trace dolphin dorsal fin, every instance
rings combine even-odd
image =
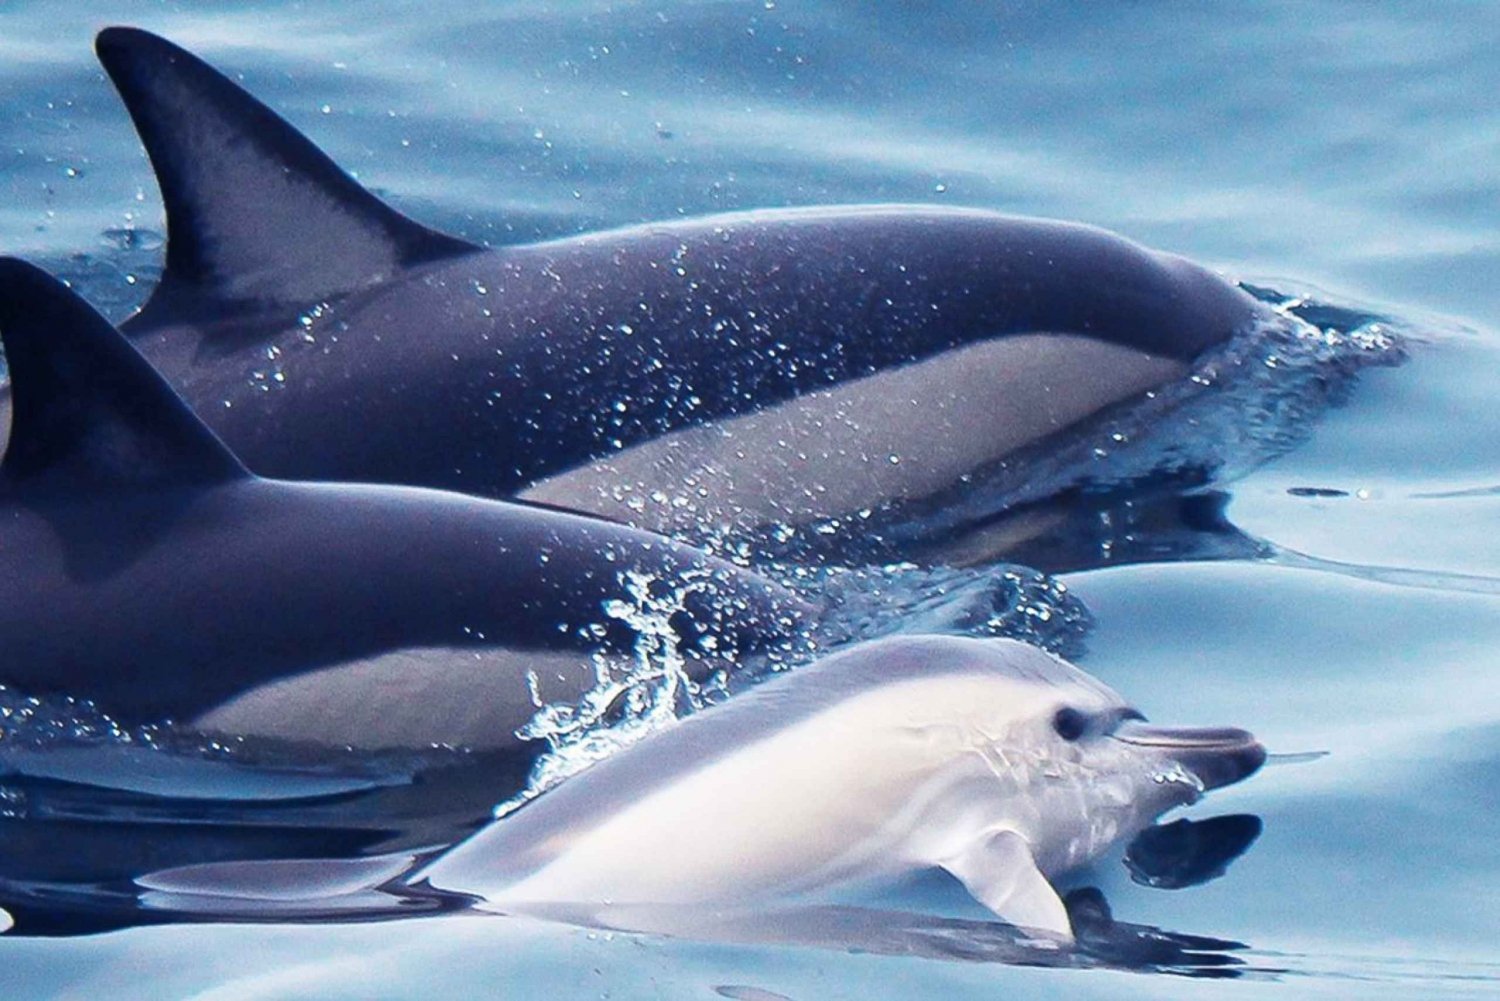
[[[0,257],[0,333],[10,374],[11,434],[0,469],[0,482],[9,487],[115,490],[162,484],[208,485],[251,475],[112,325],[60,281],[25,261]]]
[[[158,291],[144,312],[170,307],[178,319],[220,318],[233,309],[303,306],[377,284],[406,266],[476,251],[477,246],[419,225],[373,196],[281,117],[196,56],[157,36],[138,29],[111,26],[97,35],[96,53],[124,101],[154,167],[165,206],[167,221],[166,267]]]

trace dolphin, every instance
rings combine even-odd
[[[1098,890],[1076,889],[1061,897],[1052,881],[1133,836],[1127,862],[1153,885],[1189,885],[1213,878],[1259,834],[1259,819],[1245,816],[1152,827],[1158,815],[1253,774],[1267,758],[1263,747],[1243,729],[1153,727],[1117,694],[1071,664],[1018,641],[907,634],[855,645],[745,691],[615,754],[450,848],[338,858],[294,857],[224,860],[223,852],[137,873],[123,898],[91,892],[70,901],[50,892],[46,907],[70,906],[106,927],[148,921],[373,919],[473,910],[725,942],[775,942],[1032,963],[1047,955],[1083,955],[1131,966],[1233,962],[1195,954],[1237,945],[1115,922]],[[922,869],[945,869],[1019,935],[985,922],[871,909],[841,900],[849,884],[876,884]]]
[[[945,869],[1001,920],[1071,942],[1074,927],[1051,879],[1090,862],[1118,840],[1134,837],[1163,813],[1256,772],[1267,752],[1246,730],[1155,727],[1112,690],[1062,659],[1018,641],[907,635],[854,646],[662,730],[500,819],[413,874],[410,884],[481,897],[487,907],[507,912],[572,913],[626,927],[645,914],[655,928],[663,907],[731,914],[853,882],[881,881],[926,868]]]
[[[158,177],[167,216],[166,268],[144,307],[121,328],[207,422],[254,469],[277,477],[409,484],[526,499],[691,537],[816,529],[937,503],[1032,448],[1182,376],[1202,353],[1271,318],[1265,306],[1204,268],[1089,226],[934,206],[875,205],[766,210],[650,224],[489,250],[421,225],[379,201],[278,115],[198,58],[150,32],[114,26],[99,33],[96,52],[133,118]]]
[[[253,475],[110,325],[62,284],[24,261],[0,258],[0,333],[10,370],[14,417],[0,472],[0,684],[30,695],[88,699],[123,727],[170,721],[183,729],[315,749],[428,750],[438,744],[486,752],[509,764],[495,772],[521,783],[539,749],[516,735],[541,700],[572,699],[594,686],[600,659],[631,656],[637,628],[606,613],[606,602],[631,600],[632,581],[676,633],[691,670],[770,657],[794,644],[812,612],[800,599],[761,576],[646,532],[573,514],[413,487],[283,482]]]

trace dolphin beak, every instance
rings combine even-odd
[[[1112,737],[1129,744],[1158,751],[1192,774],[1209,790],[1229,785],[1248,777],[1265,763],[1267,751],[1252,733],[1236,728],[1162,727],[1131,719],[1123,721],[1112,733]]]

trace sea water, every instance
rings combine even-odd
[[[991,961],[959,932],[926,955],[902,956],[825,945],[733,945],[618,934],[500,918],[454,917],[376,923],[160,925],[93,935],[0,939],[0,995],[19,998],[724,997],[1423,997],[1500,995],[1500,792],[1500,340],[1500,109],[1500,6],[1479,3],[1182,5],[1174,4],[712,2],[602,3],[31,3],[0,1],[0,249],[57,269],[117,318],[139,303],[161,266],[161,202],[127,119],[89,51],[94,30],[113,22],[149,27],[202,54],[293,121],[358,178],[422,221],[497,246],[634,222],[748,208],[846,202],[943,203],[1086,221],[1194,259],[1356,329],[1366,313],[1400,332],[1405,364],[1367,368],[1325,408],[1243,415],[1283,431],[1287,447],[1230,467],[1223,516],[1253,546],[1093,568],[1060,577],[1093,623],[1079,638],[1079,662],[1161,720],[1245,725],[1277,752],[1328,751],[1216,793],[1189,815],[1256,814],[1263,833],[1224,876],[1188,890],[1143,887],[1113,858],[1089,873],[1120,919],[1244,942],[1242,977],[1217,982],[1110,970],[1032,969]],[[904,890],[939,913],[983,917],[950,884],[931,879]],[[1192,422],[1162,429],[1190,438]]]

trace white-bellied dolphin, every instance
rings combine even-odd
[[[852,647],[664,729],[502,818],[415,874],[412,882],[479,896],[496,910],[574,913],[629,927],[637,910],[656,928],[665,907],[735,912],[853,881],[877,880],[928,867],[944,868],[1002,920],[1067,939],[1073,934],[1066,909],[1048,879],[1090,861],[1119,839],[1133,837],[1162,813],[1252,774],[1265,760],[1264,748],[1245,730],[1153,727],[1113,691],[1061,659],[1016,641],[904,636]]]
[[[1076,889],[1060,898],[1051,878],[1146,828],[1159,814],[1254,773],[1266,752],[1245,730],[1151,727],[1116,694],[1071,664],[1016,642],[907,635],[858,645],[736,696],[603,761],[446,851],[389,853],[372,857],[225,859],[223,854],[141,871],[132,878],[134,895],[82,894],[71,903],[81,915],[109,926],[156,920],[363,920],[470,908],[723,942],[790,944],[1023,963],[1103,961],[1133,967],[1233,963],[1216,952],[1238,944],[1115,922],[1098,890]],[[1260,831],[1258,819],[1243,817],[1161,828],[1135,838],[1135,874],[1166,869],[1170,886],[1210,879]],[[850,905],[839,886],[931,867],[949,870],[986,906],[1023,932],[982,922]],[[1078,946],[1060,951],[1037,931]],[[30,924],[36,901],[0,897],[23,905]],[[46,905],[67,905],[53,891]]]
[[[1252,298],[1199,266],[1091,227],[969,210],[906,206],[826,207],[656,223],[524,246],[484,249],[421,226],[378,201],[280,117],[195,56],[143,30],[110,27],[98,36],[97,52],[133,117],[158,176],[167,215],[166,271],[144,308],[122,327],[217,432],[256,470],[283,477],[405,483],[532,499],[670,533],[814,523],[938,498],[1037,442],[1184,374],[1194,358],[1267,314]]]
[[[606,614],[605,602],[628,599],[627,578],[645,582],[680,635],[689,659],[749,658],[787,643],[806,622],[803,602],[764,578],[652,534],[585,517],[421,488],[282,482],[253,476],[107,322],[59,282],[25,262],[0,258],[0,333],[10,371],[15,416],[0,472],[0,682],[30,695],[59,694],[92,700],[122,725],[164,720],[220,734],[262,736],[335,747],[423,749],[446,744],[519,756],[521,779],[534,752],[514,732],[536,711],[526,677],[532,671],[543,699],[572,698],[595,684],[595,656],[629,656],[634,628]]]

